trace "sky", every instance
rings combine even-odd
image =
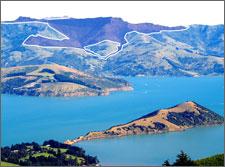
[[[185,26],[193,24],[205,24],[209,25],[224,24],[224,1],[156,1],[93,1],[33,1],[1,1],[1,21],[9,21],[17,19],[20,16],[30,17],[39,19],[49,17],[60,17],[67,16],[75,18],[83,18],[106,17],[119,17],[128,22],[133,23],[145,23],[145,22],[169,26],[176,26],[183,25]]]

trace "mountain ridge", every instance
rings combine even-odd
[[[36,45],[37,43],[41,46],[52,46],[71,47],[82,48],[89,45],[97,43],[104,40],[111,40],[115,42],[118,42],[122,44],[126,43],[123,37],[128,32],[136,30],[144,33],[157,32],[161,30],[169,29],[173,30],[174,29],[182,29],[186,28],[181,26],[171,27],[163,26],[159,25],[155,25],[151,23],[147,23],[131,24],[127,22],[120,18],[108,17],[96,17],[98,18],[93,18],[77,19],[73,18],[57,19],[50,19],[52,20],[25,18],[26,19],[20,18],[16,20],[22,22],[23,20],[47,22],[49,25],[69,37],[69,39],[65,41],[64,45],[62,40],[61,42],[57,41],[52,41],[48,39],[40,38],[35,42],[35,37],[30,37],[26,44],[31,45]],[[46,43],[48,44],[41,45],[41,43]]]
[[[218,25],[213,26],[203,25],[192,25],[185,29],[169,31],[155,28],[158,32],[144,33],[136,31],[123,31],[123,28],[118,27],[117,24],[125,27],[129,25],[118,18],[101,18],[97,21],[92,17],[92,22],[96,22],[102,28],[101,33],[98,28],[92,29],[91,27],[93,24],[87,20],[83,19],[83,26],[78,27],[79,19],[67,19],[49,20],[53,23],[60,27],[66,27],[69,33],[73,32],[69,30],[73,27],[73,22],[77,22],[73,31],[82,31],[78,39],[74,33],[73,37],[79,40],[87,41],[96,40],[90,43],[93,45],[87,45],[82,48],[64,48],[57,44],[57,47],[47,47],[48,43],[43,42],[43,46],[39,46],[40,40],[42,36],[50,38],[55,38],[57,42],[67,41],[60,30],[49,27],[47,24],[51,25],[48,21],[46,24],[30,23],[16,25],[12,24],[1,24],[1,40],[2,44],[1,55],[1,67],[9,67],[21,65],[57,64],[80,70],[89,73],[105,76],[201,76],[224,75],[224,25]],[[29,43],[29,40],[23,45],[24,40],[30,36],[39,43]],[[144,32],[147,24],[150,30],[154,25],[150,23],[146,24],[140,24]],[[110,41],[106,34],[113,37],[120,39],[119,42],[114,41]],[[115,31],[119,36],[112,35]],[[108,25],[115,24],[114,28]],[[126,43],[121,42],[122,38]],[[105,20],[102,24],[101,19]],[[86,24],[89,28],[85,29]],[[91,40],[85,40],[86,37]],[[85,38],[81,37],[85,34]],[[36,35],[41,33],[41,36]]]

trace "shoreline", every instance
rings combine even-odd
[[[88,93],[84,92],[70,93],[64,93],[64,95],[62,96],[48,96],[41,94],[37,96],[38,95],[30,96],[32,95],[27,95],[26,93],[22,95],[20,94],[12,93],[14,94],[6,93],[2,93],[0,94],[9,95],[17,96],[30,97],[45,97],[62,98],[67,98],[80,97],[84,97],[101,96],[109,96],[110,94],[110,92],[121,91],[132,91],[135,89],[130,86],[124,86],[120,88],[112,88],[106,89],[106,91],[105,92],[97,93]],[[74,94],[72,95],[69,94]]]
[[[81,136],[73,140],[67,140],[63,143],[71,145],[81,141],[88,140],[104,138],[117,137],[132,135],[141,134],[155,134],[162,133],[179,131],[183,131],[190,128],[201,126],[224,125],[224,117],[208,109],[193,101],[187,101],[180,104],[171,107],[158,110],[149,113],[143,116],[124,124],[118,125],[113,126],[105,130],[99,131],[92,131],[88,133],[84,136]]]
[[[70,145],[74,145],[79,142],[90,140],[95,140],[99,139],[112,138],[125,137],[129,136],[142,135],[160,134],[174,132],[182,132],[187,130],[190,129],[201,127],[209,127],[220,126],[224,126],[224,122],[223,124],[206,125],[197,126],[189,127],[179,130],[173,131],[164,131],[160,132],[148,133],[132,134],[129,134],[117,136],[110,136],[99,138],[86,139],[82,140],[83,137],[85,137],[85,136],[81,136],[76,139],[72,140],[69,139],[62,143]],[[103,132],[101,131],[93,131],[86,134],[88,135],[89,133],[96,132]]]

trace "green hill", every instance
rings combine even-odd
[[[193,161],[188,155],[181,150],[181,153],[179,154],[177,154],[177,158],[173,164],[170,164],[169,160],[164,161],[163,166],[224,166],[224,152],[223,154],[219,154],[212,156],[197,160]]]
[[[85,150],[81,148],[74,146],[67,145],[53,140],[49,140],[44,142],[42,146],[34,142],[30,143],[25,143],[12,145],[11,147],[6,146],[6,147],[1,148],[1,162],[2,160],[1,166],[11,166],[13,165],[9,163],[14,163],[14,167],[17,164],[21,166],[70,166],[95,165],[99,162],[97,158],[98,157],[93,157],[85,154]]]
[[[224,166],[224,154],[220,154],[216,155],[205,158],[197,160],[195,162],[197,166]]]
[[[17,164],[10,163],[2,161],[1,161],[1,166],[20,166]]]

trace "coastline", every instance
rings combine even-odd
[[[81,141],[88,140],[103,138],[116,137],[131,135],[142,134],[154,134],[167,132],[182,131],[186,129],[195,127],[200,126],[204,126],[219,125],[224,124],[224,117],[208,109],[193,101],[187,101],[180,104],[167,108],[154,111],[147,114],[134,120],[124,124],[113,126],[106,130],[95,132],[97,131],[87,133],[85,136],[81,136],[74,140],[68,140],[63,143],[71,145]]]
[[[62,94],[63,95],[57,95],[53,93],[51,94],[46,95],[45,92],[40,92],[40,94],[39,95],[35,94],[36,95],[30,95],[25,92],[24,94],[8,93],[3,93],[1,94],[9,95],[24,96],[41,97],[63,97],[61,98],[66,97],[80,97],[97,96],[109,96],[110,94],[110,92],[119,91],[132,91],[135,89],[129,86],[124,86],[120,88],[111,88],[107,89],[103,92],[96,93],[86,92],[79,92],[71,93],[67,92]]]
[[[79,142],[85,141],[88,140],[94,140],[98,139],[111,138],[124,137],[128,136],[141,135],[159,134],[173,132],[180,132],[190,129],[200,127],[205,127],[220,126],[224,126],[224,122],[223,124],[206,125],[197,126],[189,127],[183,129],[172,131],[163,131],[159,132],[147,133],[131,134],[126,134],[115,136],[108,136],[100,138],[94,138],[88,139],[84,139],[85,136],[81,136],[76,139],[72,140],[69,139],[62,143],[65,143],[63,144],[73,145]],[[102,132],[100,131],[94,131],[87,133],[87,135],[94,132]]]

